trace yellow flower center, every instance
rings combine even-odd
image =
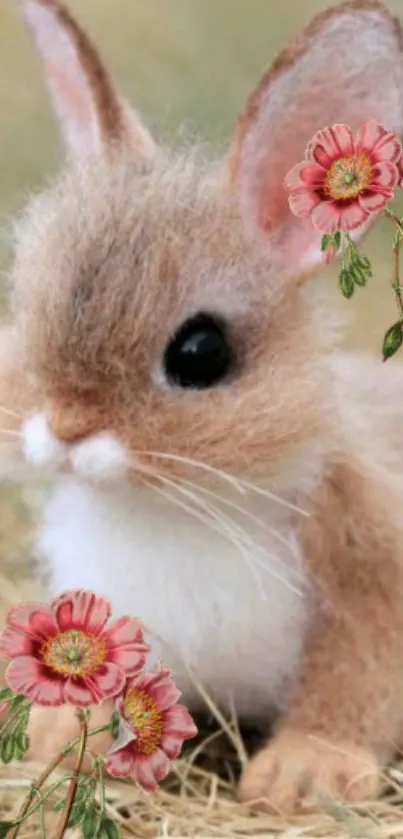
[[[373,176],[373,169],[370,161],[366,154],[363,153],[335,160],[327,173],[324,188],[325,194],[332,199],[337,200],[349,199],[354,198],[370,186]]]
[[[42,645],[40,652],[45,664],[54,671],[66,677],[87,677],[99,668],[104,662],[106,654],[106,642],[79,630],[68,630],[57,635]]]
[[[124,706],[124,713],[125,717],[135,731],[136,737],[136,745],[140,753],[146,755],[152,754],[157,748],[161,739],[163,728],[163,717],[156,704],[146,691],[132,688],[127,691]]]

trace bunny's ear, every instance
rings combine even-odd
[[[281,52],[250,97],[239,119],[229,163],[230,180],[237,190],[247,220],[280,243],[287,265],[304,269],[313,267],[321,262],[320,236],[308,219],[295,218],[290,212],[284,184],[285,175],[296,164],[303,160],[307,144],[318,130],[336,123],[345,123],[354,128],[372,118],[401,135],[403,131],[403,40],[401,26],[384,5],[374,0],[354,0],[333,7],[315,17],[290,46]]]
[[[96,49],[86,34],[75,21],[67,9],[57,0],[20,0],[21,13],[30,26],[37,48],[43,59],[46,78],[53,102],[67,147],[73,157],[80,158],[107,151],[114,143],[123,142],[129,144],[141,155],[151,156],[155,144],[135,112],[131,110],[118,93]]]

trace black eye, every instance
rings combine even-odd
[[[179,329],[167,346],[165,351],[164,360],[165,371],[168,378],[171,382],[183,388],[192,388],[197,389],[208,388],[220,383],[230,371],[233,365],[233,356],[227,337],[224,323],[219,319],[208,314],[200,313],[186,321]]]

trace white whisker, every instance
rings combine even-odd
[[[176,491],[189,498],[195,504],[203,510],[207,512],[209,516],[202,516],[195,507],[190,506],[160,488],[150,484],[149,486],[161,495],[181,507],[187,512],[200,520],[222,536],[228,538],[239,550],[246,562],[258,587],[259,594],[266,600],[267,598],[259,578],[249,556],[248,556],[242,543],[235,538],[237,528],[234,525],[231,529],[226,522],[224,514],[221,515],[215,511],[208,505],[204,503],[191,492],[181,487],[174,481],[165,477],[150,467],[146,467],[143,469],[141,465],[138,470],[152,477],[156,477],[166,485],[171,487]],[[216,527],[213,522],[217,522]]]
[[[195,466],[216,476],[226,481],[231,484],[240,492],[244,493],[245,491],[237,478],[219,469],[207,464],[183,456],[159,452],[157,451],[145,451],[141,452],[135,452],[135,454],[142,455],[175,461],[183,463],[186,465]]]
[[[206,503],[191,491],[187,490],[178,483],[162,475],[150,467],[140,467],[139,471],[143,471],[151,477],[156,477],[169,486],[189,499],[208,514],[207,518],[198,516],[197,517],[221,535],[229,539],[239,550],[250,570],[254,580],[263,599],[267,598],[260,579],[257,574],[252,559],[245,549],[245,545],[254,548],[254,550],[264,554],[270,559],[281,562],[279,558],[269,553],[264,547],[257,544],[242,527],[214,506]],[[299,596],[303,593],[272,569],[267,567],[262,560],[256,560],[256,564]],[[181,504],[188,512],[195,516],[195,508]],[[174,496],[164,493],[172,502]],[[217,522],[218,526],[214,527],[210,518]]]
[[[13,430],[7,429],[1,429],[0,427],[0,435],[4,435],[14,437],[12,438],[20,439],[20,433]]]
[[[217,493],[213,492],[190,481],[181,479],[179,483],[192,487],[200,492],[216,499],[220,502],[239,512],[247,518],[257,524],[274,537],[290,551],[295,555],[295,548],[283,535],[256,516],[249,511]],[[297,569],[289,567],[281,558],[269,552],[249,537],[244,528],[241,528],[241,532],[247,535],[249,543],[260,552],[264,553],[268,558],[275,561],[284,566],[299,580],[304,580],[303,576]],[[260,561],[261,566],[271,573],[272,569],[268,569],[262,561]],[[232,524],[236,527],[236,523],[231,519]]]
[[[243,542],[253,543],[247,536],[243,529],[230,519],[223,513],[215,507],[203,501],[192,492],[186,489],[179,484],[174,485],[177,492],[179,492],[190,498],[193,503],[205,510],[218,524],[223,530],[222,535],[227,536],[232,543],[238,548],[251,571],[254,580],[257,586],[258,591],[263,600],[267,600],[267,596],[262,585],[260,578],[257,573],[251,558],[244,547]]]
[[[180,478],[181,484],[184,484],[194,488],[206,495],[208,495],[237,511],[257,524],[277,539],[290,550],[293,551],[294,547],[284,536],[261,519],[243,507],[228,499],[219,493],[210,490],[194,482]]]
[[[154,451],[145,451],[143,452],[135,452],[135,454],[180,462],[203,470],[209,472],[230,483],[240,492],[244,494],[249,490],[250,491],[268,498],[276,503],[309,518],[310,513],[289,501],[279,496],[275,493],[242,478],[234,476],[210,465],[193,459],[178,455]]]
[[[244,479],[239,479],[244,488],[268,498],[282,506],[283,506],[306,517],[310,517],[310,513],[307,511],[287,500],[282,498],[275,493],[269,490],[249,482]]]
[[[4,413],[5,414],[20,420],[23,419],[23,414],[20,414],[10,409],[0,405],[0,411]]]

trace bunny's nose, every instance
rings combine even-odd
[[[76,405],[51,405],[47,412],[47,416],[49,428],[55,438],[65,444],[70,445],[81,441],[99,432],[102,428],[102,419],[98,410],[84,406]]]

